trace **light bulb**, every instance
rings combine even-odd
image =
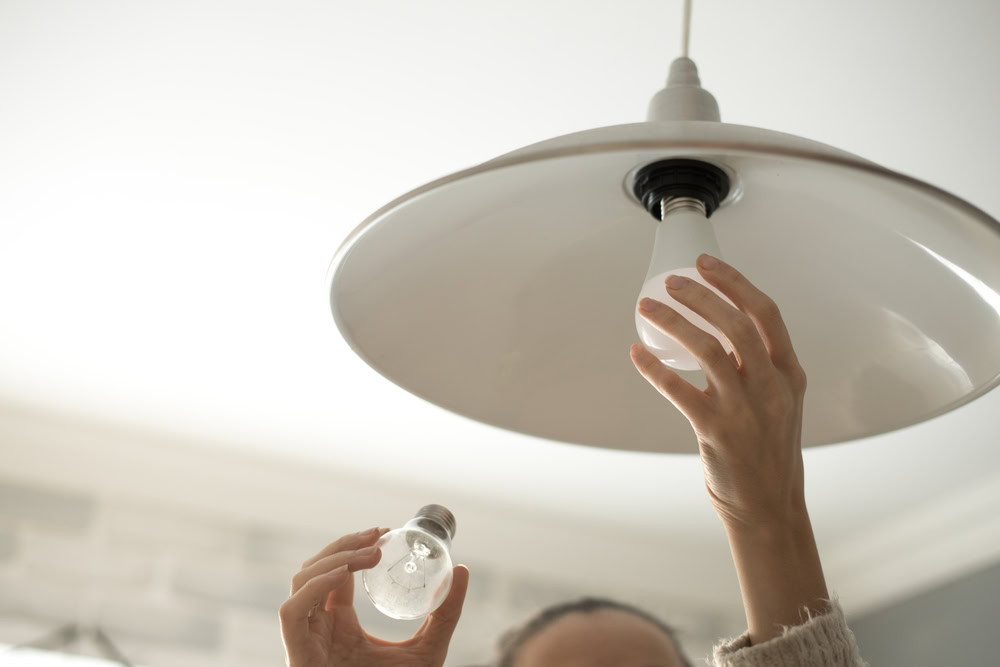
[[[733,349],[725,336],[703,318],[676,300],[667,292],[666,279],[671,274],[682,276],[704,285],[732,306],[730,300],[702,278],[695,265],[698,256],[704,252],[717,257],[721,255],[710,221],[706,218],[704,203],[697,199],[686,197],[668,197],[661,201],[661,218],[656,231],[653,251],[647,275],[636,302],[635,322],[639,338],[646,348],[666,365],[679,370],[696,370],[700,368],[698,361],[683,345],[657,328],[638,312],[638,302],[646,297],[665,303],[693,324],[717,338],[728,355]]]
[[[376,543],[383,553],[376,567],[364,570],[362,577],[367,594],[377,609],[387,616],[398,619],[416,619],[430,614],[443,602],[451,588],[453,576],[453,568],[449,550],[456,528],[455,518],[450,511],[439,505],[427,505],[402,527],[387,532]]]

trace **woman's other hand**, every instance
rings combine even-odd
[[[361,627],[354,606],[354,571],[375,567],[381,557],[381,550],[374,545],[388,529],[372,529],[339,538],[306,562],[292,580],[290,598],[279,607],[279,619],[288,667],[367,667],[373,665],[392,667],[442,667],[450,640],[460,617],[469,580],[469,570],[463,565],[455,566],[452,585],[448,596],[438,609],[428,616],[412,638],[402,642],[390,642],[374,637]]]

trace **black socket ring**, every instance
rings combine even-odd
[[[705,204],[706,218],[710,217],[729,193],[730,184],[729,179],[724,171],[712,164],[698,160],[684,159],[666,159],[646,165],[637,172],[633,191],[641,203],[657,220],[661,220],[661,200],[672,197],[692,197],[700,200]]]

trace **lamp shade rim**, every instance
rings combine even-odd
[[[1000,222],[974,204],[933,184],[888,168],[856,155],[825,144],[793,135],[760,128],[708,121],[673,121],[669,122],[646,122],[603,127],[560,136],[523,147],[471,167],[451,173],[412,189],[389,202],[368,216],[347,235],[336,250],[327,270],[325,284],[330,292],[338,269],[358,238],[392,211],[419,196],[451,183],[486,172],[547,160],[596,153],[657,149],[690,151],[693,155],[700,151],[752,153],[795,160],[817,161],[849,168],[897,181],[945,200],[1000,232]]]
[[[726,261],[751,270],[755,283],[795,316],[796,351],[804,347],[820,378],[836,380],[837,391],[824,395],[822,382],[809,385],[827,406],[806,425],[803,447],[852,441],[911,426],[944,414],[994,389],[1000,381],[1000,355],[985,339],[1000,330],[1000,271],[988,259],[1000,249],[1000,223],[986,212],[944,189],[827,145],[771,130],[704,121],[669,121],[596,128],[540,142],[431,181],[392,200],[362,221],[340,244],[327,271],[327,295],[336,327],[355,353],[384,377],[427,401],[466,418],[551,441],[656,452],[664,431],[627,429],[663,408],[662,399],[615,365],[622,360],[588,359],[592,349],[613,350],[625,342],[624,320],[646,264],[652,220],[636,200],[628,201],[627,173],[659,159],[681,157],[719,163],[749,178],[745,197],[723,203],[713,220]],[[572,344],[576,357],[600,365],[600,387],[617,386],[623,394],[612,403],[576,388],[566,367],[550,365],[534,351],[548,338],[538,316],[566,323],[591,307],[609,321],[565,325],[590,337]],[[686,424],[673,415],[662,417],[679,453],[695,451]],[[488,294],[484,301],[516,306],[516,317],[498,317],[483,309],[476,293]],[[552,419],[537,416],[543,391],[573,394],[546,408]],[[881,250],[898,259],[893,271],[880,271]],[[795,248],[820,250],[819,262],[795,256]],[[558,419],[588,420],[585,428],[561,429]],[[477,375],[493,383],[488,391],[468,384]],[[574,301],[582,283],[593,296],[589,302]],[[534,391],[517,395],[521,374]],[[847,268],[847,290],[833,282]],[[598,371],[585,371],[579,379],[597,382]],[[459,341],[468,329],[479,346]],[[739,223],[750,212],[754,225]],[[939,305],[954,314],[937,316]],[[930,306],[911,301],[919,294]],[[883,410],[891,395],[894,411]],[[436,317],[460,327],[448,329]],[[930,283],[932,274],[946,282]]]

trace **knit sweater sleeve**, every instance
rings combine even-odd
[[[853,632],[847,627],[845,615],[835,593],[829,601],[831,610],[822,615],[814,616],[804,607],[808,621],[796,626],[782,626],[782,635],[751,647],[748,632],[736,638],[723,640],[713,648],[714,667],[869,667],[861,658]]]

